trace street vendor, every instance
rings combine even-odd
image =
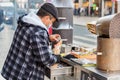
[[[61,36],[57,34],[51,35],[48,34],[48,27],[54,23],[56,21],[58,21],[58,13],[56,8],[53,4],[49,3],[44,3],[38,11],[37,14],[33,13],[33,12],[19,18],[18,22],[18,26],[15,32],[12,43],[10,48],[6,59],[1,72],[2,77],[6,80],[44,80],[45,69],[47,66],[51,66],[60,60],[60,56],[58,55],[52,54],[52,52],[49,47],[49,43],[53,41],[57,41],[58,37],[60,37]]]

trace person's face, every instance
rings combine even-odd
[[[50,16],[45,16],[45,19],[43,23],[48,27],[52,25],[56,20],[54,17],[49,15]]]

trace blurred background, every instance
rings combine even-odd
[[[16,22],[16,21],[18,18],[20,16],[27,13],[32,11],[35,12],[36,12],[41,5],[45,2],[51,2],[56,5],[60,7],[61,6],[61,3],[60,2],[64,1],[62,0],[0,0],[0,23],[4,22],[6,24],[15,26],[12,28],[15,28]],[[69,0],[71,1],[65,0],[66,2],[63,4],[62,5],[67,6],[72,6],[73,10],[73,14],[75,15],[82,16],[89,16],[93,17],[96,16],[100,17],[113,14],[119,12],[120,10],[120,1],[118,0]]]
[[[36,13],[37,11],[43,3],[47,2],[51,2],[52,3],[58,8],[59,8],[60,17],[66,17],[67,19],[67,20],[72,27],[73,31],[73,34],[71,34],[71,38],[69,38],[74,40],[69,42],[79,46],[96,47],[96,35],[92,34],[87,30],[86,23],[91,21],[95,21],[99,18],[105,16],[114,14],[119,12],[120,10],[120,1],[118,0],[0,0],[0,71],[1,69],[3,64],[9,49],[13,36],[15,30],[17,26],[17,21],[19,17],[30,12],[34,12]],[[70,34],[72,32],[71,30]],[[70,37],[67,35],[66,35],[66,36]],[[64,19],[66,18],[61,18]]]

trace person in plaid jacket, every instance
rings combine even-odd
[[[37,14],[33,13],[29,13],[28,15],[25,15],[19,18],[18,22],[18,26],[15,32],[11,46],[4,64],[1,73],[2,77],[6,79],[7,80],[44,80],[45,68],[54,64],[60,60],[60,57],[61,56],[50,53],[52,52],[50,48],[49,47],[49,43],[52,41],[56,41],[58,37],[60,37],[61,36],[57,34],[51,35],[49,35],[47,30],[49,25],[50,25],[56,21],[58,20],[58,14],[57,10],[53,4],[49,3],[44,3],[38,11]]]

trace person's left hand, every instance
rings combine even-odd
[[[62,37],[58,34],[52,34],[54,35],[50,35],[49,38],[51,42],[58,42],[61,38]]]
[[[60,41],[55,44],[54,43],[53,53],[57,55],[59,55],[61,51],[62,44],[62,40],[60,40]]]

